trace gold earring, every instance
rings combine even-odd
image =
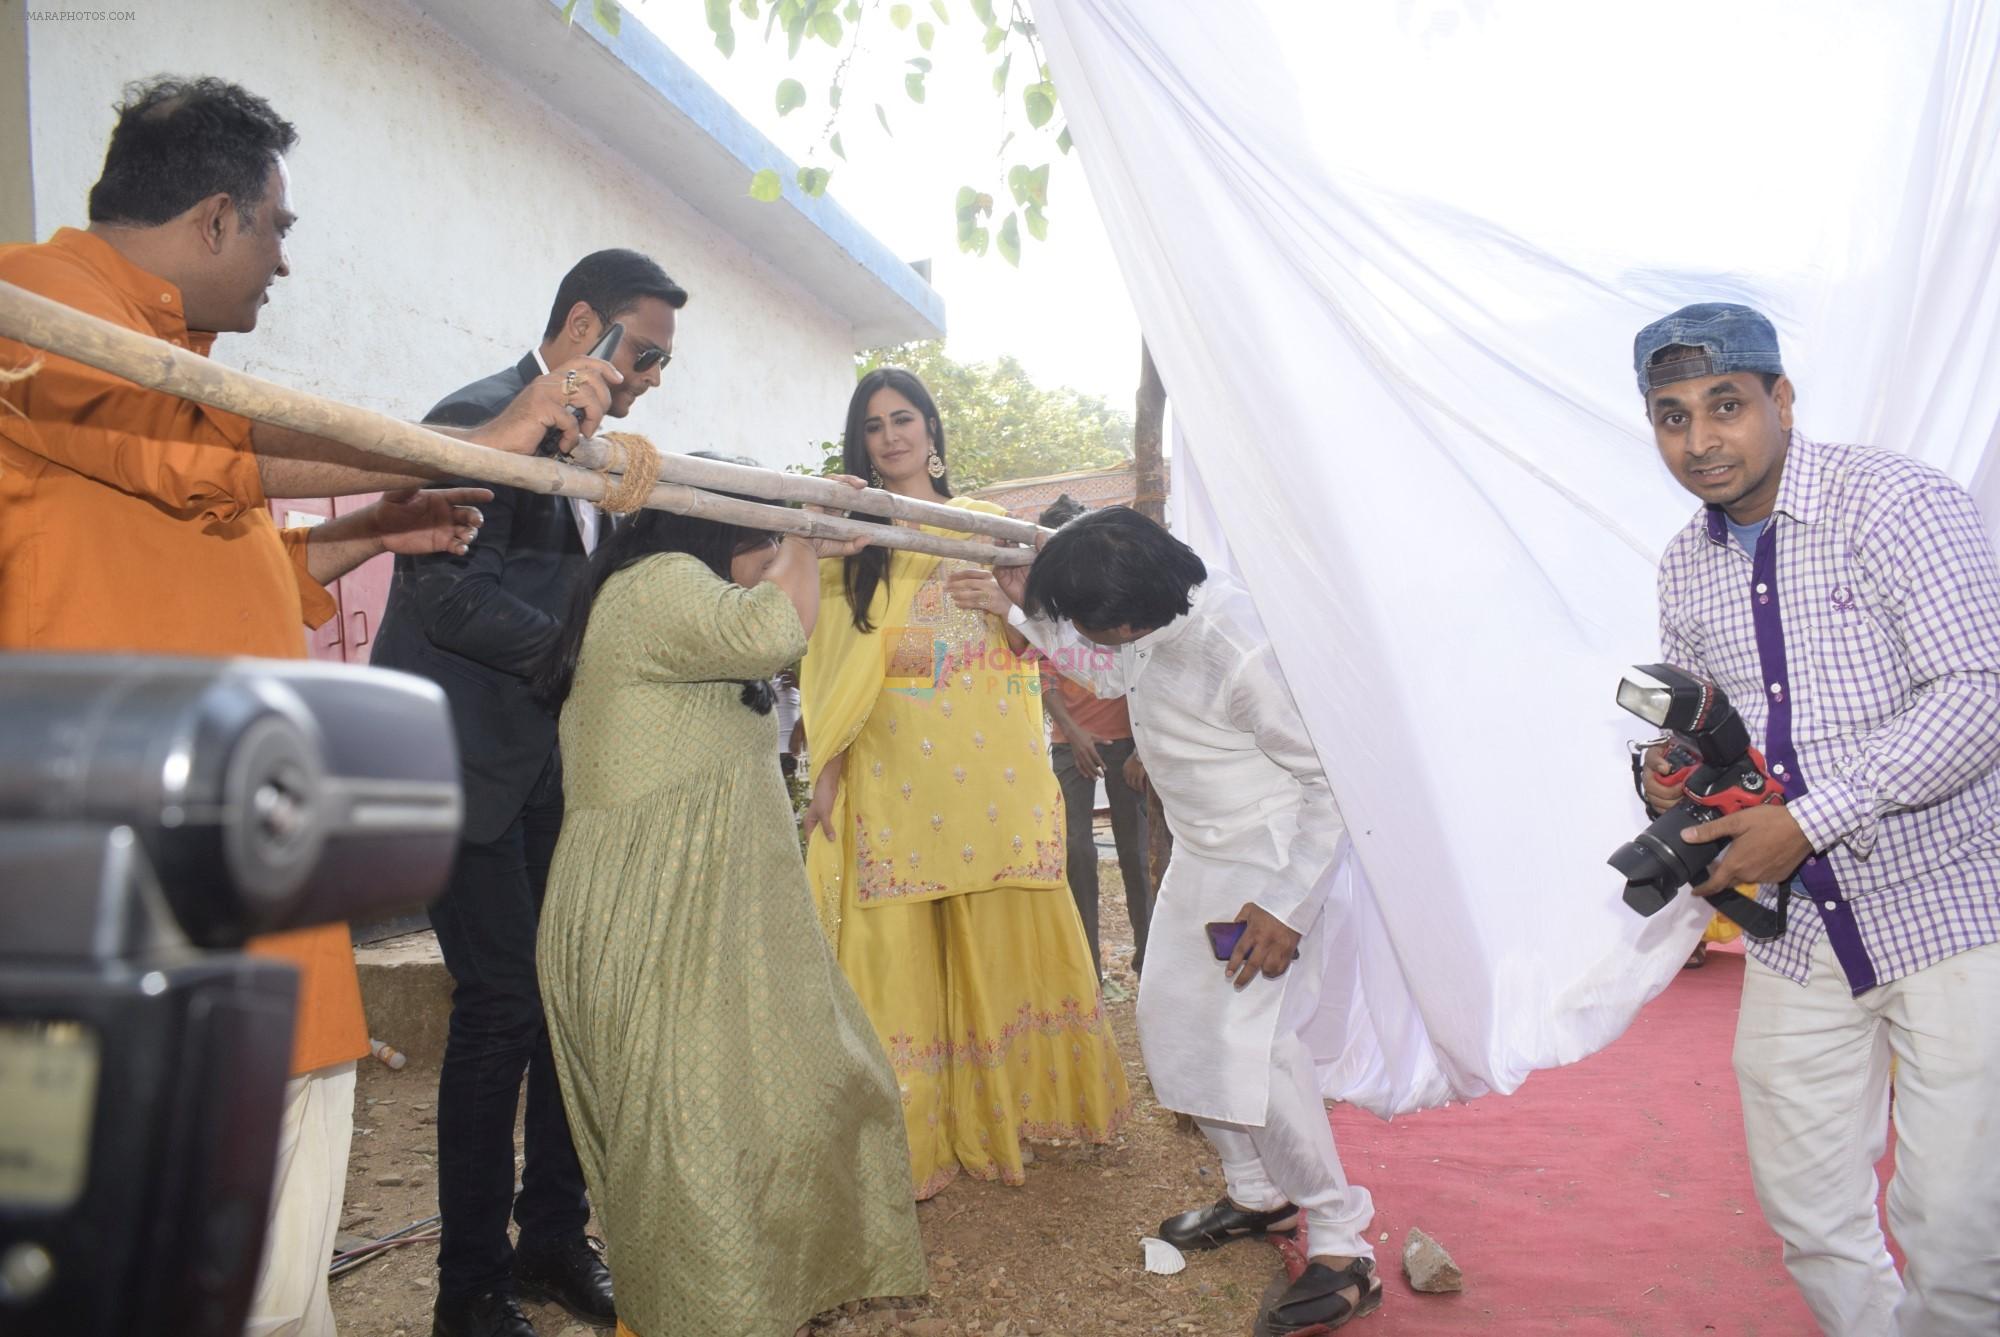
[[[943,477],[946,471],[946,467],[940,455],[933,449],[929,452],[926,464],[926,471],[932,479],[939,479]]]
[[[880,476],[872,462],[868,471],[868,480],[869,486],[880,489],[882,482]]]

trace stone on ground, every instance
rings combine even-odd
[[[1463,1289],[1462,1273],[1445,1249],[1435,1240],[1418,1228],[1412,1227],[1407,1235],[1403,1251],[1403,1267],[1413,1289],[1427,1293],[1457,1292]]]

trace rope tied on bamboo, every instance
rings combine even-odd
[[[30,379],[41,371],[45,364],[45,359],[38,352],[26,365],[16,368],[8,368],[0,367],[0,384],[16,383]]]
[[[604,511],[615,514],[629,514],[639,509],[658,483],[660,452],[645,436],[631,433],[606,433],[596,439],[617,445],[623,454],[623,473],[616,481],[608,485],[605,495],[598,504]]]
[[[0,386],[15,384],[29,380],[41,371],[45,364],[45,358],[39,353],[35,353],[30,362],[18,368],[0,368]],[[25,422],[31,422],[27,414],[10,401],[0,398],[0,407]]]

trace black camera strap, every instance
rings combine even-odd
[[[1775,909],[1733,890],[1718,892],[1707,898],[1714,910],[1738,924],[1749,937],[1761,941],[1769,941],[1782,937],[1786,931],[1788,903],[1792,895],[1788,882],[1779,885],[1778,904]]]

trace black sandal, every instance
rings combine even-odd
[[[1298,1209],[1288,1202],[1268,1211],[1246,1211],[1238,1207],[1226,1195],[1210,1207],[1187,1211],[1163,1222],[1159,1228],[1159,1237],[1184,1252],[1217,1248],[1235,1240],[1270,1234],[1288,1234],[1295,1230]],[[1273,1230],[1281,1223],[1286,1223],[1281,1230]]]
[[[1339,1270],[1314,1261],[1290,1284],[1266,1312],[1258,1327],[1258,1337],[1286,1337],[1290,1334],[1331,1331],[1377,1310],[1383,1302],[1384,1292],[1372,1258],[1358,1258]],[[1358,1290],[1357,1298],[1351,1301],[1340,1292],[1352,1286]]]

